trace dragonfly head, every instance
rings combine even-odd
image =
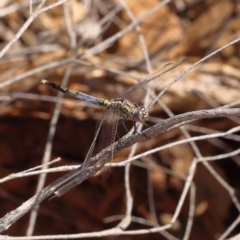
[[[145,107],[140,107],[139,109],[135,114],[135,120],[141,122],[145,122],[148,118],[149,116],[148,111],[147,113]]]

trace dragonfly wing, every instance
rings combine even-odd
[[[92,157],[93,151],[94,150],[97,138],[101,129],[101,127],[108,113],[108,112],[107,108],[103,113],[101,119],[98,121],[95,134],[94,139],[92,143],[84,161],[82,165],[78,168],[74,170],[69,173],[68,174],[65,179],[64,179],[56,185],[52,187],[57,190],[53,191],[56,195],[60,197],[61,196],[69,190],[78,184],[77,181],[77,179],[79,175],[83,170],[85,168],[88,166],[89,162],[88,160]]]
[[[133,86],[123,93],[120,97],[124,98],[128,98],[132,96],[134,92],[134,96],[140,97],[146,92],[147,86],[147,85],[151,87],[149,84],[153,81],[159,79],[157,80],[161,79],[160,83],[156,85],[158,86],[164,83],[169,77],[173,72],[175,68],[181,64],[185,59],[180,62],[176,64],[170,63],[167,64],[157,70],[150,75],[142,81],[137,84]],[[141,91],[143,92],[141,95],[141,92],[136,94],[136,91]]]
[[[99,136],[103,130],[104,129],[102,129],[106,120],[107,118],[108,120],[108,116],[111,112],[110,109],[105,109],[105,110],[102,115],[100,120],[97,122],[96,127],[96,128],[93,141],[86,156],[83,164],[83,168],[85,168],[89,166],[90,164],[89,159],[91,159],[92,158],[96,143]]]
[[[97,150],[98,154],[100,152],[114,143],[116,135],[120,112],[119,108],[115,107],[116,108],[109,108],[105,110],[101,118],[98,122],[96,126],[96,129],[94,139],[86,157],[84,161],[83,168],[85,168],[91,165],[93,165],[88,161],[92,156],[97,142]],[[112,160],[113,159],[113,155],[112,154],[111,159]]]
[[[93,164],[89,161],[91,158],[99,135],[100,145],[99,149],[100,151],[103,149],[107,147],[111,144],[114,143],[116,134],[119,117],[119,108],[114,109],[110,109],[110,108],[105,110],[101,118],[97,124],[95,135],[94,139],[86,157],[83,164],[81,172],[82,171]],[[64,185],[62,185],[55,193],[57,196],[61,196],[72,188],[78,185],[80,181],[82,180],[77,177],[79,176],[74,175],[74,177]],[[113,158],[113,151],[112,154],[111,158]]]
[[[120,111],[119,107],[116,106],[115,108],[111,109],[103,124],[102,129],[100,133],[99,140],[99,151],[100,151],[111,145],[112,147],[116,137],[118,124],[120,117]],[[113,160],[113,150],[112,148],[111,155],[111,163]]]

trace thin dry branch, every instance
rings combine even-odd
[[[143,131],[142,134],[135,134],[129,137],[123,138],[118,142],[114,143],[114,153],[116,153],[123,149],[132,145],[137,142],[146,140],[146,136],[149,138],[159,135],[164,132],[168,131],[169,128],[181,122],[189,120],[199,120],[207,118],[215,118],[233,116],[240,116],[240,109],[214,109],[212,110],[205,110],[192,112],[179,115],[173,117],[163,121],[157,124],[150,128]],[[15,210],[10,212],[2,218],[0,220],[0,232],[2,232],[9,228],[11,225],[28,212],[35,206],[42,202],[44,200],[52,196],[56,190],[56,186],[58,186],[58,183],[63,180],[70,175],[75,173],[79,169],[76,169],[71,172],[60,178],[42,190],[42,191],[35,195]],[[89,168],[83,170],[74,183],[73,186],[77,185],[95,174],[108,162],[111,157],[112,146],[110,146],[94,157],[90,159]],[[60,196],[67,190],[63,187],[59,193]]]

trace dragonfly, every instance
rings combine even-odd
[[[101,150],[111,145],[115,142],[119,121],[124,123],[127,119],[133,121],[135,127],[135,123],[144,123],[148,120],[149,114],[147,110],[144,106],[140,106],[136,103],[128,100],[129,97],[136,94],[138,90],[142,90],[146,91],[146,88],[149,83],[164,76],[165,76],[165,81],[168,77],[165,74],[169,73],[184,61],[185,59],[180,62],[176,64],[172,64],[172,63],[164,65],[163,67],[157,70],[152,74],[142,81],[135,85],[134,85],[117,98],[114,98],[110,100],[98,98],[57,84],[46,80],[41,80],[42,83],[62,92],[66,94],[98,106],[105,109],[101,117],[96,126],[96,129],[93,141],[82,165],[78,168],[67,174],[66,178],[61,181],[51,188],[56,196],[60,197],[61,196],[72,188],[79,184],[77,180],[78,175],[82,172],[83,169],[89,167],[89,160],[92,156],[98,138],[100,143],[99,149]],[[111,158],[113,159],[113,150]]]

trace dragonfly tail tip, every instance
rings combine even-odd
[[[44,84],[47,84],[48,81],[43,79],[43,80],[40,81]]]

